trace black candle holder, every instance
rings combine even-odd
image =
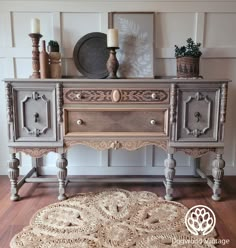
[[[117,74],[117,71],[119,67],[119,63],[116,57],[116,49],[119,49],[119,47],[108,47],[108,48],[110,51],[108,60],[106,64],[107,69],[109,73],[109,74],[107,78],[112,79],[116,79],[118,78],[116,74]]]
[[[39,54],[39,41],[42,36],[40,33],[30,33],[29,36],[31,37],[32,41],[32,66],[33,72],[31,76],[29,77],[34,78],[40,78],[40,71]]]

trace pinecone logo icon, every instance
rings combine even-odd
[[[208,207],[203,205],[197,205],[188,210],[188,211],[185,217],[185,224],[187,228],[192,234],[197,235],[206,235],[210,233],[214,228],[216,223],[216,220],[214,212]]]

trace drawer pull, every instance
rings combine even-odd
[[[80,119],[78,119],[77,122],[78,125],[82,125],[83,123],[84,122]]]
[[[79,94],[76,94],[77,99],[80,100],[82,99],[82,93],[77,93]]]
[[[39,120],[39,114],[38,113],[34,113],[34,121],[36,124]]]
[[[112,95],[112,100],[115,102],[119,102],[121,98],[121,94],[119,90],[115,89],[117,90],[113,90]]]
[[[151,120],[150,121],[151,126],[152,125],[156,125],[157,123],[157,121],[153,119]]]
[[[200,121],[201,114],[199,112],[195,112],[194,115],[194,116],[197,120],[195,121],[198,122]]]
[[[151,98],[154,100],[157,99],[157,92],[156,94],[155,92],[151,94]]]

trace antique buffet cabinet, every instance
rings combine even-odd
[[[66,199],[67,167],[67,160],[65,154],[71,146],[82,144],[99,150],[110,149],[125,149],[131,151],[149,145],[154,145],[160,147],[166,151],[167,157],[164,162],[165,185],[166,193],[165,198],[170,201],[173,197],[173,181],[175,174],[176,161],[173,156],[175,152],[182,151],[191,156],[197,158],[211,151],[215,153],[215,158],[212,163],[212,180],[206,176],[208,184],[213,190],[212,200],[220,200],[221,194],[221,182],[223,177],[225,163],[222,157],[224,146],[224,129],[226,116],[228,80],[182,79],[50,79],[46,80],[34,79],[5,79],[9,148],[11,157],[8,162],[11,187],[11,199],[16,201],[20,198],[18,192],[21,186],[27,182],[44,182],[45,178],[32,177],[33,173],[37,175],[37,164],[18,182],[20,162],[15,153],[22,152],[38,159],[49,152],[54,152],[60,154],[56,163],[58,170],[56,179],[59,184],[59,193],[58,200]],[[198,169],[200,176],[205,177],[202,171]]]

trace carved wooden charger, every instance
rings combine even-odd
[[[74,62],[78,70],[85,76],[89,78],[105,78],[108,76],[108,72],[106,68],[106,63],[108,59],[109,55],[109,51],[107,48],[107,38],[106,34],[98,32],[93,32],[87,34],[80,39],[76,44],[74,48],[73,55]]]

